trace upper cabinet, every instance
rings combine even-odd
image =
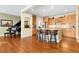
[[[64,17],[58,17],[60,18],[56,18],[55,21],[57,23],[64,24]]]
[[[48,19],[50,19],[48,17],[44,17],[43,20],[44,23],[48,23]]]
[[[55,23],[55,19],[49,18],[48,20],[48,24],[51,25],[54,23]]]
[[[48,23],[48,25],[51,25],[55,23],[55,19],[54,18],[50,18],[44,17],[43,20],[44,23]]]
[[[63,24],[70,24],[71,25],[76,24],[76,14],[69,14],[62,17],[56,18],[50,18],[44,17],[43,20],[44,23],[48,23],[50,25],[54,24],[58,24],[58,23],[62,25]]]
[[[60,23],[60,24],[64,24],[65,19],[63,18],[65,17],[62,17],[58,18],[43,18],[43,20],[44,22],[49,24],[50,25]]]
[[[36,16],[32,15],[32,24],[33,26],[36,25]]]
[[[76,14],[70,14],[65,16],[65,22],[64,20],[65,24],[75,24],[76,22]]]

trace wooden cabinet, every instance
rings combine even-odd
[[[33,15],[32,18],[32,35],[36,35],[36,16]]]
[[[43,20],[44,23],[48,23],[48,19],[50,19],[48,17],[44,17]]]
[[[54,23],[54,19],[50,18],[48,20],[48,24],[51,25]]]
[[[64,24],[64,20],[65,20],[63,16],[62,18],[58,18],[56,19],[56,23]]]
[[[64,29],[63,32],[63,36],[69,37],[76,38],[76,29]]]
[[[65,18],[65,24],[75,24],[76,22],[76,15],[74,14],[69,14],[71,15],[66,15]]]
[[[64,22],[65,24],[69,24],[69,26],[72,25],[70,29],[64,29],[63,32],[63,36],[72,37],[76,38],[76,28],[72,28],[74,27],[72,26],[76,24],[76,15],[74,14],[69,14],[71,15],[66,15],[65,18]]]
[[[75,28],[73,28],[73,25],[75,25],[76,24],[76,14],[69,14],[64,16],[64,17],[54,18],[53,20],[52,18],[46,18],[46,16],[43,21],[49,24],[48,25],[52,25],[52,24],[58,23],[62,25],[68,25],[69,24],[69,26],[71,26],[71,28],[70,29],[63,29],[63,34],[62,34],[63,36],[67,36],[67,37],[76,37],[76,29]],[[72,26],[71,25],[72,25]]]

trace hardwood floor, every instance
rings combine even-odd
[[[58,53],[61,52],[59,53],[63,52],[61,53],[68,52],[68,53],[77,52],[75,53],[79,52],[79,43],[76,42],[76,39],[72,38],[63,37],[61,42],[59,44],[53,43],[55,42],[50,43],[44,42],[37,39],[36,36],[34,36],[30,37],[21,39],[19,37],[17,38],[8,38],[0,37],[0,52],[3,53],[33,53],[31,52],[38,53],[42,52],[47,53],[53,53],[51,52],[56,53]]]

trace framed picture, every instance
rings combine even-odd
[[[1,26],[5,27],[9,27],[13,25],[13,21],[11,20],[1,19]]]
[[[25,16],[24,27],[25,28],[30,28],[30,18],[26,17]]]

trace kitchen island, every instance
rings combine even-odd
[[[42,40],[46,40],[48,43],[50,41],[52,42],[52,41],[55,41],[56,43],[59,43],[61,40],[62,39],[62,29],[61,28],[53,27],[53,28],[41,28],[41,30],[38,32],[39,33],[38,36],[41,38],[42,37]],[[41,34],[41,35],[40,34]],[[39,35],[40,35],[40,36]]]

